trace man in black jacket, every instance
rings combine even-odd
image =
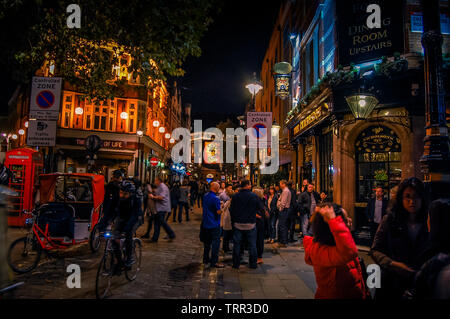
[[[104,231],[109,224],[116,215],[116,210],[119,204],[120,198],[119,194],[120,192],[120,184],[122,181],[124,176],[121,170],[113,171],[111,180],[105,187],[105,192],[103,204],[102,215],[101,219],[98,224],[98,227],[100,232]]]
[[[369,200],[366,209],[366,214],[371,231],[371,238],[373,239],[380,223],[382,219],[386,213],[386,211],[388,204],[388,200],[384,196],[384,191],[382,187],[377,187],[375,190],[375,197]]]
[[[314,191],[314,184],[309,183],[306,191],[300,194],[298,198],[298,205],[300,212],[301,224],[302,232],[302,236],[305,236],[307,233],[309,225],[309,220],[316,207],[319,203],[320,199],[320,195]]]
[[[238,269],[240,264],[241,250],[241,244],[244,237],[247,240],[249,248],[249,267],[253,269],[257,269],[257,256],[256,241],[257,237],[256,224],[256,215],[259,210],[264,210],[262,202],[251,190],[251,185],[249,180],[243,180],[241,183],[241,188],[239,192],[233,196],[230,207],[229,209],[233,228],[233,268]]]

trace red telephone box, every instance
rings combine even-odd
[[[43,158],[41,153],[35,150],[28,148],[20,148],[6,152],[5,165],[7,167],[12,171],[13,175],[9,183],[9,187],[17,193],[17,196],[13,197],[11,201],[11,206],[8,213],[8,226],[24,226],[26,218],[30,216],[23,211],[29,212],[34,208],[35,186],[39,180],[39,174],[41,174],[43,167]]]

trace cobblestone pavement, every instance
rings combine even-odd
[[[221,255],[221,261],[228,265],[223,269],[210,268],[202,264],[202,244],[199,240],[199,232],[201,212],[196,209],[189,222],[177,223],[169,223],[176,233],[176,239],[170,242],[161,238],[156,244],[143,240],[143,254],[141,271],[136,281],[128,282],[124,276],[114,277],[110,298],[173,298],[184,299],[233,298],[237,299],[246,298],[303,298],[313,298],[316,287],[313,269],[304,263],[304,252],[297,242],[288,247],[278,250],[269,245],[265,246],[264,263],[253,271],[243,264],[238,271],[231,268],[231,255]],[[16,276],[15,280],[26,283],[14,291],[12,298],[95,298],[95,277],[101,253],[92,254],[87,246],[85,245],[43,259],[38,267],[31,273]],[[78,264],[81,269],[81,288],[68,289],[66,285],[67,267],[71,264]],[[9,231],[9,239],[21,237],[20,230],[14,229]],[[138,230],[138,235],[142,234],[144,226]],[[163,229],[160,237],[166,236]]]

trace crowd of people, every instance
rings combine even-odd
[[[314,184],[305,179],[299,191],[294,189],[293,183],[283,180],[277,184],[264,188],[252,186],[249,180],[243,180],[239,183],[229,184],[223,182],[199,183],[195,181],[177,183],[167,186],[159,176],[153,184],[140,185],[136,180],[132,186],[117,172],[105,189],[104,217],[99,224],[103,228],[110,218],[110,213],[119,210],[120,226],[125,235],[127,245],[137,226],[143,224],[143,216],[148,216],[147,232],[141,237],[150,239],[150,231],[154,228],[150,243],[158,242],[161,227],[166,231],[168,240],[175,239],[175,234],[168,222],[172,214],[172,223],[190,221],[190,214],[194,207],[202,207],[202,221],[198,238],[204,244],[203,264],[222,269],[225,265],[219,259],[221,243],[223,254],[232,254],[232,269],[238,269],[243,263],[253,270],[263,263],[264,244],[272,244],[281,249],[295,242],[304,248],[305,262],[313,267],[317,283],[316,298],[346,299],[350,298],[365,299],[371,297],[366,286],[367,273],[364,264],[358,256],[358,249],[352,235],[352,220],[344,209],[331,201],[325,192],[316,193]],[[450,298],[450,207],[448,201],[441,199],[428,204],[426,198],[424,184],[416,178],[408,178],[401,183],[389,201],[384,198],[384,190],[379,187],[375,189],[375,197],[368,202],[366,212],[374,238],[370,255],[381,270],[381,288],[376,289],[376,299]],[[244,251],[248,251],[248,263],[243,259]],[[127,263],[133,262],[127,248]]]
[[[390,201],[384,198],[384,190],[377,186],[374,198],[369,201],[366,212],[374,238],[370,255],[381,270],[381,288],[376,289],[375,297],[368,292],[366,269],[352,235],[352,220],[342,207],[330,201],[325,192],[317,193],[313,184],[307,180],[303,181],[301,189],[296,191],[291,183],[283,180],[278,184],[267,188],[253,187],[247,179],[235,185],[212,182],[203,203],[203,221],[199,237],[204,244],[204,263],[219,268],[225,267],[218,259],[221,239],[223,251],[232,254],[232,268],[237,269],[244,263],[243,254],[246,249],[249,256],[248,267],[254,269],[263,262],[264,242],[274,244],[279,248],[287,247],[288,243],[300,241],[305,251],[305,262],[313,266],[317,285],[316,298],[337,299],[364,299],[373,297],[380,299],[450,298],[450,204],[442,199],[427,205],[424,184],[416,178],[410,178],[403,181],[392,195]],[[295,235],[298,223],[299,235]],[[230,250],[230,241],[234,244]]]

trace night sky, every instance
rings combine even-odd
[[[251,99],[251,95],[245,87],[253,77],[253,71],[259,75],[261,66],[270,38],[280,6],[280,1],[274,0],[267,2],[251,0],[232,1],[228,0],[223,4],[221,13],[214,16],[214,21],[201,43],[202,56],[198,58],[189,58],[184,65],[186,75],[178,80],[183,87],[182,94],[183,103],[192,103],[193,119],[201,117],[207,127],[213,126],[219,121],[229,117],[234,118],[244,112],[245,106]],[[212,112],[217,114],[204,114]]]

